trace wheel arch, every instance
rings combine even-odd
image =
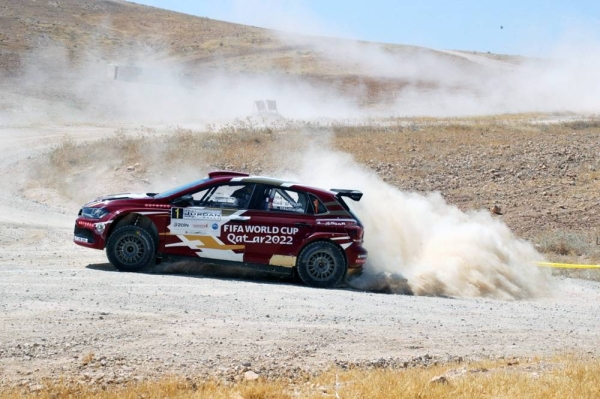
[[[309,240],[303,245],[298,253],[297,259],[296,260],[296,264],[294,267],[295,271],[297,268],[301,253],[303,252],[306,247],[314,243],[321,242],[326,242],[330,244],[332,244],[338,248],[339,248],[343,255],[346,266],[347,268],[348,266],[348,258],[346,252],[342,246],[338,243],[335,241],[325,237],[315,237],[314,239],[310,240]]]
[[[159,234],[158,229],[154,222],[148,217],[135,212],[129,212],[121,215],[112,223],[106,236],[106,240],[107,242],[113,231],[122,226],[132,225],[141,227],[145,229],[150,232],[155,244],[155,247],[158,248],[159,242]]]

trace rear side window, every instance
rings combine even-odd
[[[310,195],[310,205],[311,209],[309,213],[319,214],[328,213],[327,209],[324,205],[316,196],[312,195]]]

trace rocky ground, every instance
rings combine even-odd
[[[599,330],[596,303],[600,294],[599,283],[561,278],[555,281],[554,295],[536,300],[507,302],[479,299],[439,298],[376,294],[349,290],[314,290],[289,281],[279,282],[267,279],[242,279],[183,274],[129,274],[116,273],[105,261],[103,255],[62,244],[69,242],[70,232],[59,229],[36,229],[13,226],[2,232],[1,289],[0,367],[2,384],[36,385],[41,378],[67,376],[81,381],[113,384],[174,374],[193,377],[206,376],[241,379],[247,371],[270,377],[315,373],[330,365],[399,366],[485,357],[548,355],[568,352],[597,354],[596,339]]]

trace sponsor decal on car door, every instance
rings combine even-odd
[[[242,262],[244,258],[245,243],[228,243],[223,240],[225,225],[232,221],[248,219],[244,214],[251,199],[255,184],[232,183],[225,183],[207,187],[191,195],[191,206],[174,206],[171,210],[169,225],[167,226],[165,252],[171,254],[190,256],[196,256],[204,258]]]
[[[240,243],[226,244],[221,238],[224,230],[223,226],[232,220],[243,217],[244,210],[220,209],[214,209],[203,207],[172,207],[170,221],[167,227],[170,238],[165,245],[166,253],[188,256],[196,256],[211,259],[243,262],[245,245]]]
[[[248,220],[229,223],[223,226],[223,240],[229,244],[242,244],[246,245],[244,261],[248,262],[266,264],[275,266],[294,267],[296,262],[296,258],[306,239],[314,230],[314,215],[306,213],[307,209],[307,196],[303,193],[281,187],[265,187],[264,192],[259,194],[263,198],[257,202],[259,208],[247,211]]]
[[[273,212],[259,211],[249,211],[251,218],[248,224],[228,224],[223,226],[224,232],[228,232],[223,241],[230,243],[244,243],[246,247],[244,260],[248,262],[267,264],[275,266],[294,267],[297,255],[306,239],[314,230],[314,224],[311,217],[307,215],[282,214]]]

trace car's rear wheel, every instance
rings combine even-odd
[[[110,236],[106,246],[107,256],[110,262],[120,271],[133,272],[137,272],[142,270],[151,264],[155,256],[156,249],[154,241],[150,233],[142,227],[133,225],[127,225],[116,229]]]
[[[337,245],[324,241],[319,241],[308,245],[302,250],[297,262],[297,273],[301,280],[307,285],[312,287],[331,288],[340,284],[346,274],[347,270],[346,260],[342,251]]]

